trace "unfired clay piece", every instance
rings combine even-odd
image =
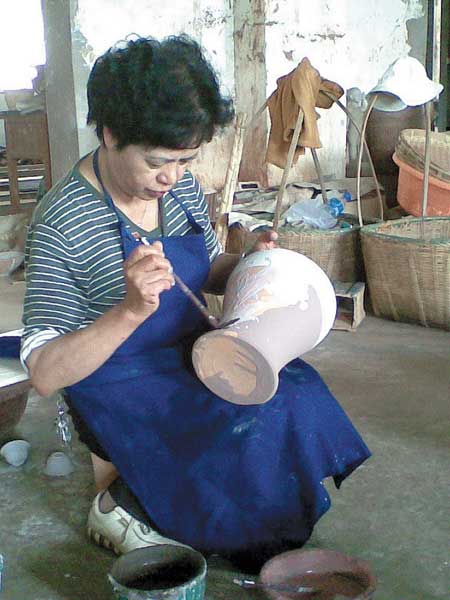
[[[29,456],[30,446],[29,442],[25,440],[14,440],[7,443],[0,448],[0,453],[4,458],[7,463],[13,466],[18,467],[24,464]]]
[[[47,459],[45,468],[44,469],[44,473],[49,476],[55,477],[62,476],[66,476],[73,472],[74,469],[73,464],[69,457],[62,451],[55,451],[50,454]]]
[[[325,338],[333,324],[336,312],[336,299],[332,284],[324,272],[312,261],[299,253],[283,249],[276,249],[253,253],[239,263],[229,278],[224,299],[224,312],[221,323],[237,320],[232,325],[206,333],[197,340],[193,349],[193,363],[198,376],[209,389],[224,399],[237,404],[260,404],[269,400],[276,392],[278,385],[278,373],[288,362],[310,350]]]

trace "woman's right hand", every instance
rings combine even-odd
[[[136,318],[143,321],[157,310],[160,302],[159,297],[164,290],[168,290],[174,285],[173,270],[170,262],[165,258],[161,242],[157,241],[150,245],[139,245],[130,255],[124,263],[124,271],[127,293],[121,305]]]

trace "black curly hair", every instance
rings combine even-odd
[[[122,47],[113,47],[97,59],[90,74],[87,87],[88,105],[87,124],[95,124],[97,136],[102,141],[104,125],[108,127],[116,139],[119,150],[130,144],[176,149],[196,148],[203,142],[210,141],[217,127],[223,127],[233,119],[234,112],[232,100],[221,95],[216,74],[204,55],[201,48],[192,38],[184,35],[169,37],[161,41],[151,38],[138,38],[128,42]]]

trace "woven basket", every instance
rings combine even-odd
[[[359,237],[359,226],[351,229],[325,230],[316,230],[312,229],[298,232],[285,232],[279,228],[277,244],[279,247],[296,251],[308,257],[321,267],[332,281],[351,282],[361,281],[363,274],[363,263]],[[258,236],[257,232],[251,232],[241,227],[230,227],[227,243],[227,252],[240,253],[248,251],[254,244]]]
[[[423,173],[424,167],[425,139],[426,135],[424,130],[416,129],[405,129],[400,134],[395,149],[396,155],[403,161]],[[430,175],[444,181],[450,181],[450,135],[446,133],[431,132],[430,145]]]
[[[434,217],[423,219],[424,236],[422,240],[422,218],[408,218],[383,223],[364,226],[360,231],[367,278],[374,313],[378,316],[389,318],[397,321],[416,322],[426,326],[434,326],[450,330],[450,217]]]

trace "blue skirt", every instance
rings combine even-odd
[[[217,553],[233,557],[252,557],[260,564],[279,552],[303,545],[311,535],[314,525],[330,506],[330,498],[323,484],[324,478],[333,477],[337,487],[356,468],[370,456],[370,452],[347,416],[316,371],[301,359],[294,360],[281,371],[278,392],[267,404],[253,406],[238,406],[222,400],[209,391],[186,366],[181,351],[165,347],[150,357],[127,361],[127,365],[110,365],[103,375],[101,367],[95,374],[95,385],[90,385],[89,378],[69,389],[71,400],[155,524],[164,535],[190,545],[205,553]]]

